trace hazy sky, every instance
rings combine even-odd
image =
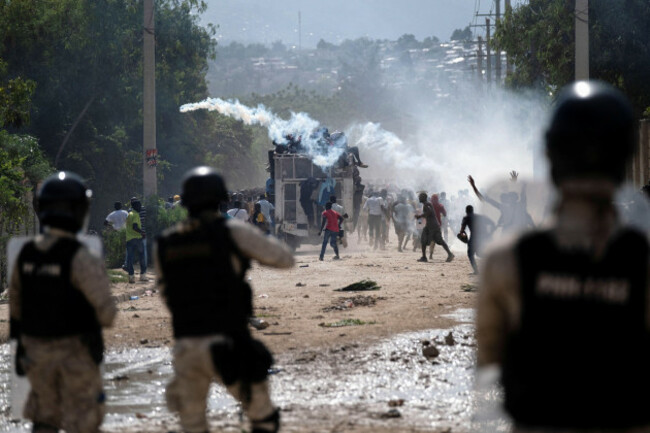
[[[338,43],[345,39],[353,39],[364,36],[374,39],[387,39],[394,40],[406,33],[414,34],[419,41],[428,36],[435,36],[444,41],[448,40],[454,29],[463,28],[475,20],[475,10],[485,14],[495,7],[495,0],[206,0],[209,6],[201,21],[220,25],[217,34],[220,41],[260,42],[268,44],[281,39],[287,46],[298,45],[298,11],[301,15],[302,48],[314,47],[321,38],[329,42]],[[484,23],[484,17],[479,22]]]

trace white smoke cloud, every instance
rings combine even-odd
[[[301,142],[305,152],[311,156],[314,163],[323,168],[330,167],[335,164],[343,152],[341,147],[323,145],[322,139],[323,131],[319,130],[320,126],[319,122],[313,119],[306,113],[301,112],[297,113],[292,112],[288,120],[280,118],[261,104],[256,107],[249,107],[236,100],[225,100],[218,98],[208,98],[201,102],[185,104],[180,107],[180,112],[184,113],[203,109],[210,111],[216,111],[223,115],[242,121],[247,125],[258,125],[266,128],[270,139],[276,143],[281,144],[287,144],[286,135],[291,134],[295,137],[301,137]]]

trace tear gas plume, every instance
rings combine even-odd
[[[532,178],[534,173],[543,176],[545,162],[540,150],[547,116],[548,101],[537,95],[514,94],[497,87],[489,92],[477,91],[476,86],[456,87],[452,96],[430,100],[420,95],[401,95],[400,107],[409,117],[413,126],[401,136],[382,128],[379,123],[351,124],[345,129],[349,145],[359,147],[361,159],[371,167],[362,170],[361,176],[372,183],[397,185],[401,187],[432,192],[448,191],[450,195],[468,188],[467,175],[472,174],[482,189],[507,177],[511,169],[519,172],[522,178]],[[218,98],[209,98],[203,101],[180,106],[180,112],[188,112],[203,109],[217,112],[241,121],[248,125],[258,125],[267,129],[269,139],[278,144],[286,144],[288,134],[301,138],[302,152],[309,154],[316,165],[325,168],[335,165],[344,151],[343,147],[323,145],[322,125],[304,112],[292,113],[289,119],[282,119],[263,106],[249,107],[236,100],[225,100]]]
[[[258,125],[267,129],[269,138],[277,144],[288,144],[287,135],[291,134],[295,137],[300,137],[304,152],[310,155],[314,163],[323,168],[331,167],[340,157],[344,150],[340,147],[323,145],[323,136],[324,130],[320,128],[319,122],[313,119],[306,113],[292,113],[288,120],[282,119],[267,109],[261,104],[256,107],[249,107],[236,100],[225,100],[218,98],[207,98],[206,100],[196,103],[185,104],[179,108],[182,113],[204,109],[210,111],[216,111],[223,115],[242,121],[245,125]]]
[[[471,173],[481,188],[487,188],[491,184],[508,178],[508,173],[514,169],[524,178],[540,178],[545,176],[546,165],[542,150],[543,132],[548,116],[548,101],[538,95],[527,95],[517,94],[501,89],[493,89],[489,95],[468,86],[466,90],[455,88],[454,96],[438,101],[432,101],[416,95],[405,96],[399,106],[408,113],[411,125],[400,136],[382,129],[378,124],[353,125],[347,128],[351,142],[359,147],[362,158],[370,167],[363,172],[362,176],[383,183],[395,183],[415,190],[422,189],[431,192],[445,191],[451,194],[470,188],[466,178]]]

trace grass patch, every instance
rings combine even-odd
[[[376,321],[363,321],[359,319],[344,319],[337,322],[329,323],[320,323],[319,326],[323,327],[332,328],[348,326],[354,326],[369,325],[376,324]]]
[[[280,315],[275,314],[263,313],[257,313],[256,312],[255,317],[260,318],[280,318]]]
[[[379,290],[380,288],[375,281],[369,280],[361,280],[361,281],[354,283],[339,289],[335,289],[335,291],[343,292],[354,291],[370,291]]]
[[[461,285],[461,290],[465,292],[476,292],[478,289],[477,285],[471,284],[465,284]]]
[[[112,270],[108,269],[108,275],[111,282],[112,283],[124,283],[128,282],[128,275],[125,274],[117,270]]]

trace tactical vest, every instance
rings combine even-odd
[[[158,252],[165,285],[166,302],[172,314],[172,324],[175,337],[211,335],[221,333],[239,335],[248,333],[247,322],[252,313],[251,289],[244,281],[244,275],[250,262],[240,254],[230,235],[223,218],[219,217],[207,222],[203,221],[194,228],[188,230],[185,224],[182,229],[172,228],[158,238]],[[242,270],[237,274],[232,265],[232,254],[237,255],[242,263]]]
[[[100,332],[100,327],[94,309],[83,294],[71,284],[71,266],[73,258],[81,245],[76,239],[61,238],[47,251],[38,250],[33,241],[26,244],[19,254],[18,262],[21,286],[21,332],[28,336],[55,338]]]
[[[521,315],[520,329],[508,338],[502,376],[505,393],[505,407],[518,425],[535,427],[594,428],[625,428],[650,424],[650,411],[644,398],[637,397],[637,392],[644,392],[650,386],[650,334],[647,329],[649,245],[642,233],[626,229],[614,236],[601,259],[595,260],[584,252],[560,250],[549,232],[533,233],[519,241],[516,250],[520,273]]]

